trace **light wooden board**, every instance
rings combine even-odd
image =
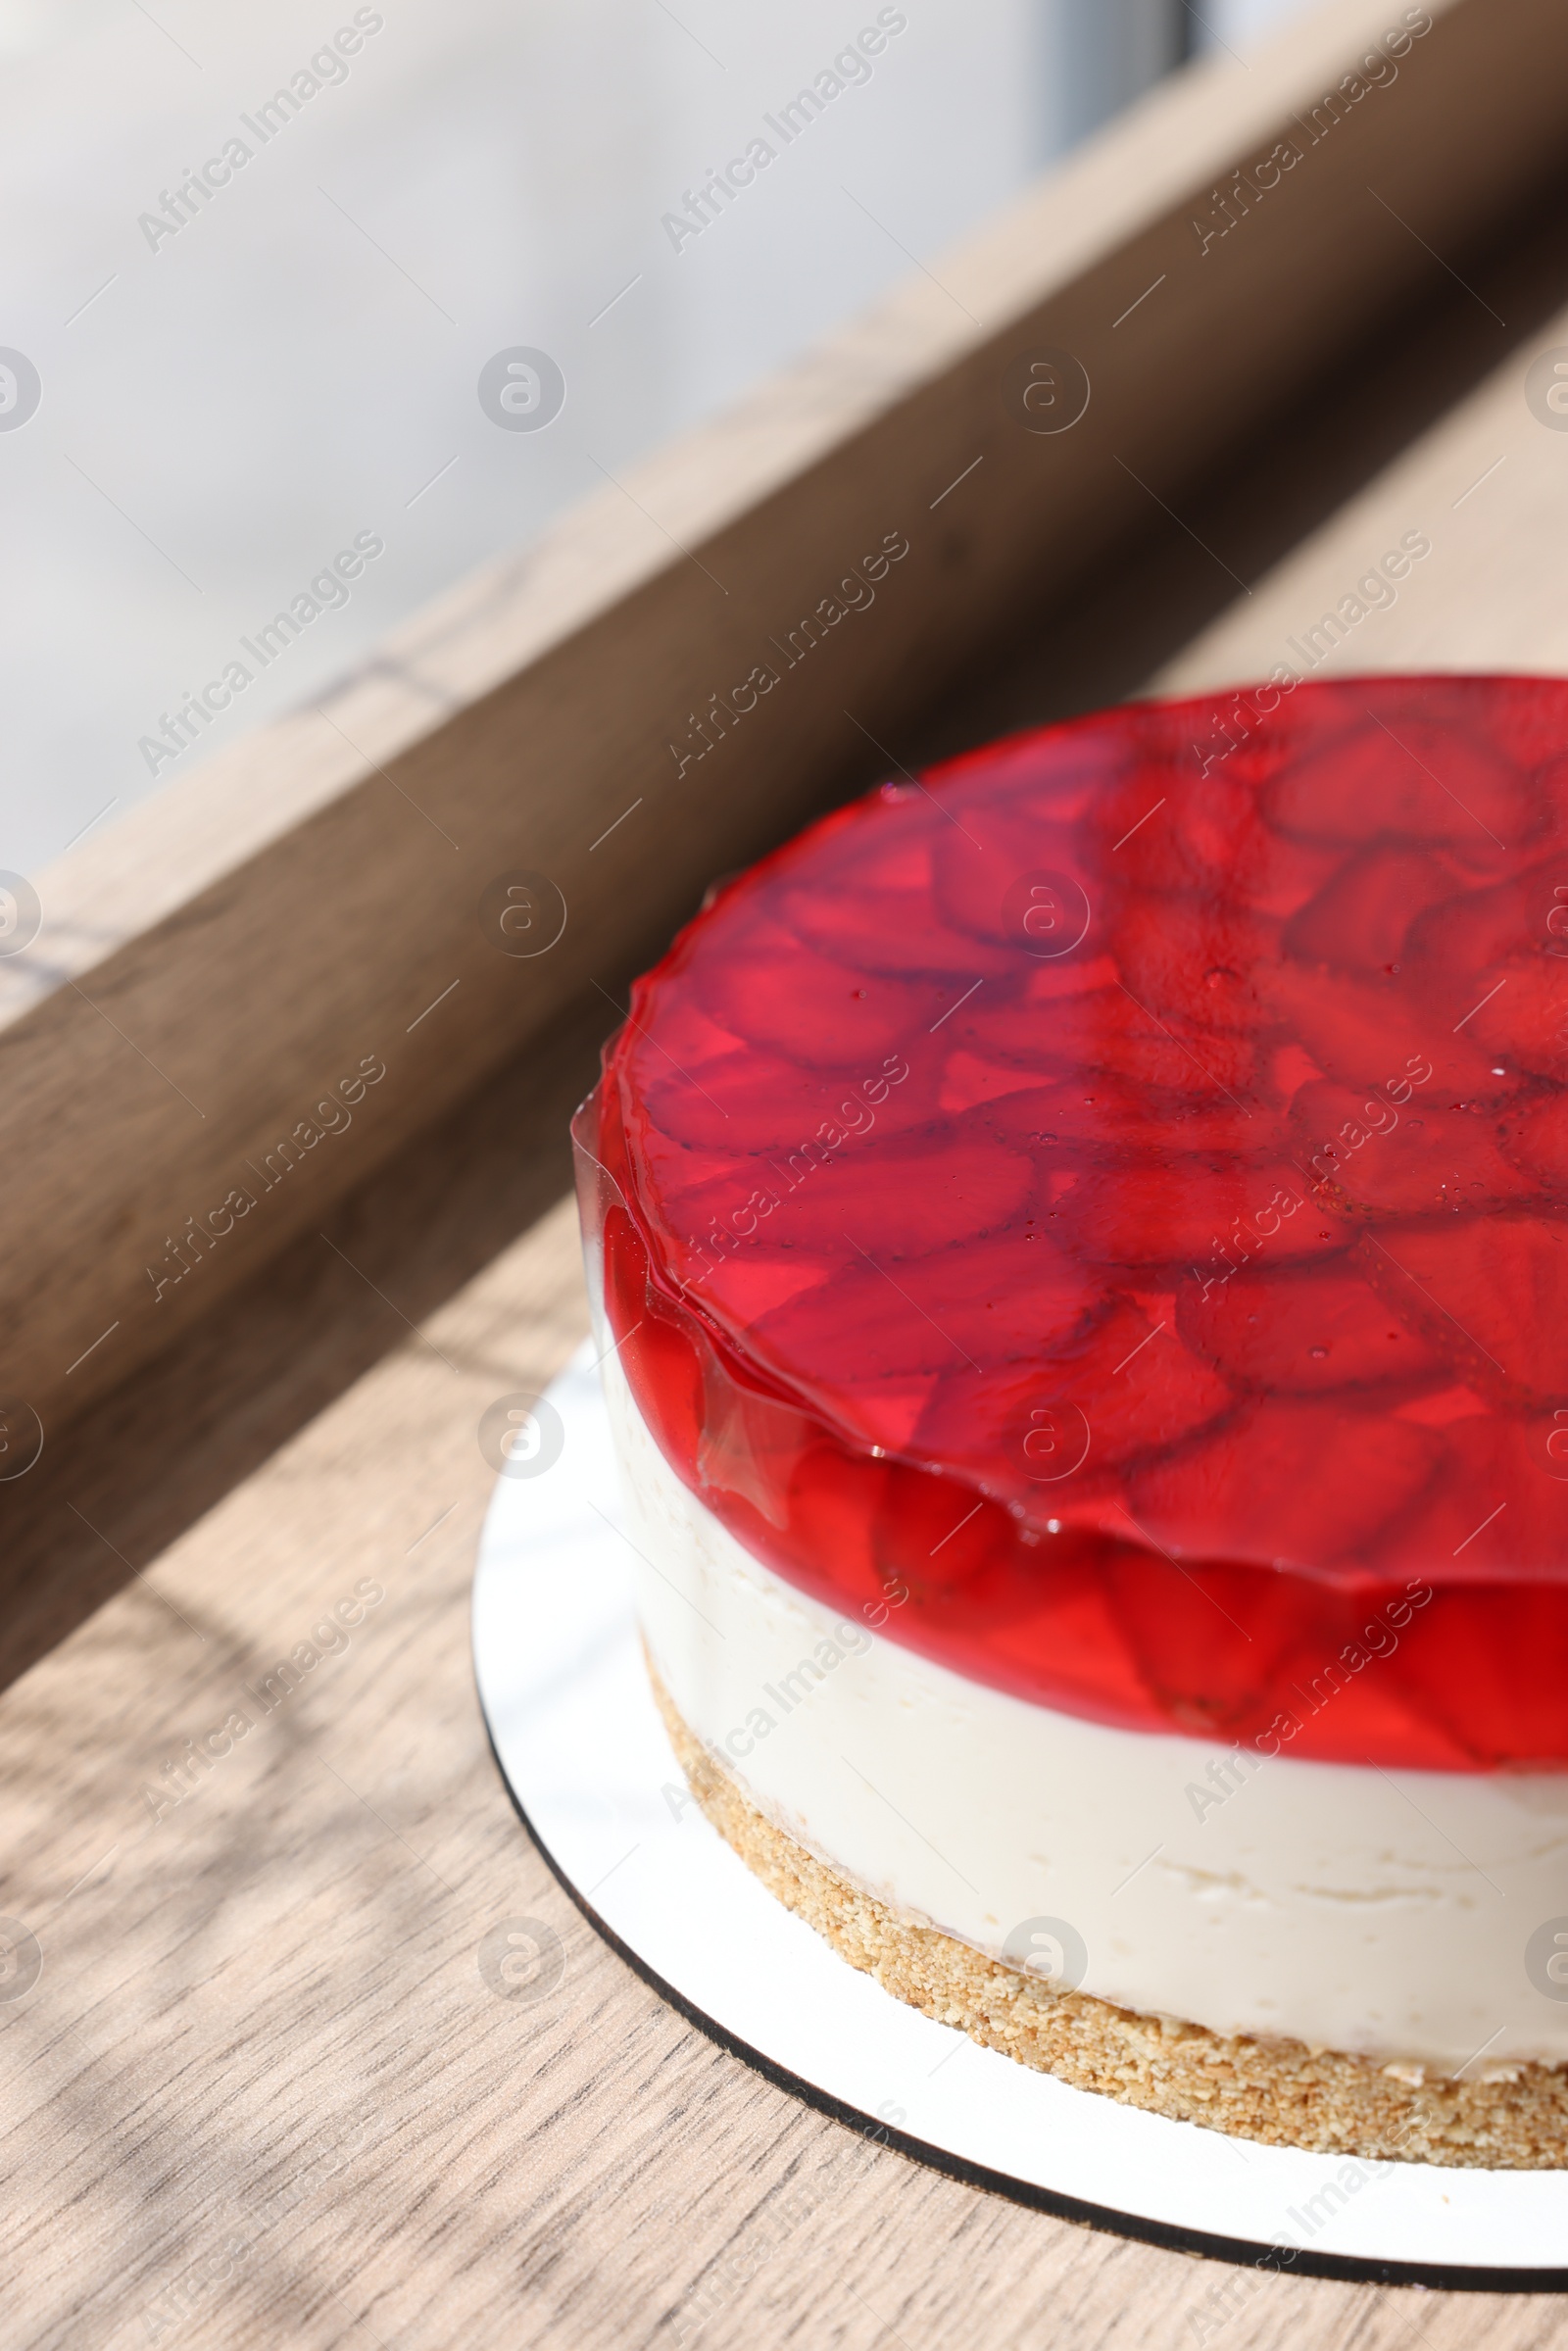
[[[1248,2276],[1037,2217],[925,2173],[795,2103],[692,2032],[595,1939],[530,1848],[490,1762],[470,1685],[467,1586],[489,1481],[474,1428],[494,1396],[546,1383],[587,1325],[561,1136],[565,1110],[591,1070],[598,1012],[580,1007],[554,1023],[548,1053],[525,1053],[282,1254],[132,1393],[105,1400],[65,1448],[4,1495],[12,1685],[0,1702],[0,1762],[9,1794],[0,1906],[37,1931],[44,1971],[25,1998],[0,2005],[6,2344],[341,2347],[710,2345],[1102,2346],[1524,2351],[1568,2340],[1560,2300],[1470,2298]],[[1568,666],[1561,531],[1568,439],[1534,424],[1515,354],[1400,449],[1414,395],[1388,377],[1393,458],[1218,613],[1192,588],[1202,631],[1180,653],[1135,603],[1105,605],[1184,686],[1245,677],[1411,523],[1434,540],[1418,583],[1354,633],[1358,662]],[[350,1639],[156,1822],[142,1789],[366,1577],[386,1592]],[[496,1998],[477,1965],[484,1935],[510,1917],[540,1921],[563,1945],[559,1984],[531,2005]],[[1008,693],[1019,717],[1060,683],[1037,662],[947,714],[956,736]],[[1238,531],[1279,458],[1260,451],[1255,474],[1189,522]],[[1186,574],[1176,527],[1144,584],[1157,613]],[[1568,317],[1538,316],[1537,345],[1568,339]]]
[[[1568,18],[1555,0],[1432,0],[1432,24],[1332,120],[1321,101],[1400,13],[1381,0],[1332,0],[1265,57],[1182,74],[1054,178],[745,406],[604,490],[535,550],[488,568],[398,634],[343,690],[200,768],[39,878],[45,922],[35,946],[0,965],[0,1140],[9,1178],[0,1254],[0,1364],[51,1434],[180,1333],[571,1001],[652,954],[716,872],[746,862],[822,804],[886,767],[883,752],[1004,633],[1121,549],[1127,563],[1207,468],[1295,399],[1338,399],[1348,351],[1432,282],[1439,253],[1496,236],[1557,151],[1568,104]],[[499,954],[478,913],[485,889],[519,867],[550,875],[569,910],[561,943],[533,961]],[[1059,344],[1079,355],[1094,386],[1083,421],[1059,437],[1024,431],[1015,370],[1033,351]],[[862,604],[808,642],[801,624],[889,541],[909,551],[850,595]],[[695,717],[760,670],[777,681],[705,752]],[[319,1143],[320,1103],[368,1056],[387,1071]],[[308,1160],[270,1181],[268,1153],[303,1132]]]

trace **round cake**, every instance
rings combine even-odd
[[[768,1886],[890,1991],[1026,2064],[1160,2113],[1289,2145],[1450,2164],[1555,2168],[1568,2148],[1568,683],[1438,675],[1305,683],[1227,703],[1136,704],[1004,742],[841,808],[710,898],[634,997],[575,1129],[590,1271],[653,1685],[696,1800]]]

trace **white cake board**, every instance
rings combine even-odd
[[[1017,2200],[1137,2238],[1289,2274],[1488,2290],[1568,2290],[1568,2173],[1492,2172],[1402,2164],[1375,2167],[1263,2145],[1152,2116],[1031,2071],[905,2006],[848,1964],[766,1892],[692,1803],[645,1680],[610,1433],[590,1347],[548,1392],[564,1429],[561,1454],[542,1474],[500,1477],[481,1538],[472,1603],[478,1695],[499,1764],[527,1830],[585,1917],[662,1996],[722,2045],[803,2098],[942,2171]]]

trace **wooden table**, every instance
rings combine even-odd
[[[0,2007],[6,2131],[4,2342],[75,2350],[157,2341],[244,2346],[715,2345],[1176,2344],[1523,2346],[1568,2339],[1561,2304],[1262,2277],[1100,2235],[953,2183],[804,2107],[688,2027],[594,1936],[529,1844],[489,1756],[469,1669],[468,1582],[491,1481],[475,1426],[498,1395],[546,1384],[587,1329],[563,1130],[612,1013],[597,993],[304,1232],[163,1359],[97,1402],[6,1496],[0,1748],[9,1795],[1,1908],[37,1937],[42,1974]],[[1347,377],[1342,409],[1288,416],[1204,491],[997,665],[888,747],[906,764],[997,727],[1136,689],[1211,685],[1264,671],[1408,529],[1431,540],[1393,607],[1361,620],[1324,667],[1568,667],[1568,436],[1543,427],[1522,395],[1527,358],[1568,335],[1568,278],[1549,228],[1459,285],[1434,268],[1430,300]],[[497,1997],[479,1972],[479,1944],[506,1919],[540,1921],[563,1944],[560,1983],[534,2001]],[[264,1710],[258,1682],[292,1655],[299,1687]]]

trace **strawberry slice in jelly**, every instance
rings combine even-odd
[[[1381,1217],[1464,1213],[1517,1203],[1538,1195],[1538,1187],[1499,1148],[1497,1121],[1481,1104],[1458,1103],[1429,1085],[1396,1103],[1386,1092],[1368,1093],[1325,1081],[1302,1086],[1293,1099],[1289,1122],[1298,1156],[1326,1187],[1325,1198],[1351,1213]]]
[[[1410,926],[1404,947],[1408,960],[1440,977],[1473,973],[1527,950],[1568,946],[1561,934],[1566,917],[1554,919],[1559,883],[1568,895],[1568,860],[1557,857],[1533,858],[1491,887],[1454,891],[1420,914]]]
[[[975,1239],[1022,1222],[1036,1189],[1033,1165],[1026,1153],[1004,1151],[984,1136],[940,1127],[929,1134],[848,1141],[833,1154],[793,1154],[776,1168],[775,1205],[759,1237],[762,1247],[836,1252],[851,1262],[864,1255],[879,1260],[924,1252],[936,1232],[944,1242]]]
[[[1487,1583],[1518,1576],[1550,1577],[1568,1554],[1568,1408],[1532,1410],[1518,1417],[1477,1412],[1450,1423],[1440,1432],[1441,1455],[1431,1487],[1390,1544],[1391,1556],[1418,1574],[1441,1562],[1467,1581]]]
[[[1050,961],[1070,954],[1085,961],[1100,952],[1094,906],[1086,891],[1082,859],[1074,829],[1022,815],[1003,816],[993,810],[965,821],[934,861],[932,900],[934,913],[956,938],[969,938],[1008,959],[1014,969],[1025,955]],[[970,822],[980,829],[981,838],[972,837]]]
[[[895,1133],[931,1123],[938,1113],[930,1063],[915,1071],[900,1053],[838,1070],[799,1064],[760,1049],[743,1048],[706,1061],[651,1068],[635,1132],[735,1159],[824,1144],[823,1125],[843,1133]]]
[[[736,938],[724,960],[721,981],[698,964],[691,973],[691,983],[712,1013],[740,1040],[809,1066],[873,1070],[905,1041],[924,1033],[942,1008],[932,986],[864,971],[804,952],[797,937],[776,922]],[[731,896],[715,910],[729,913],[735,903]]]
[[[1434,1432],[1334,1400],[1269,1400],[1245,1405],[1219,1432],[1141,1470],[1131,1484],[1134,1515],[1154,1542],[1181,1558],[1250,1558],[1264,1566],[1326,1567],[1361,1550],[1423,1491],[1442,1448]]]
[[[1445,1358],[1392,1311],[1352,1263],[1339,1257],[1329,1264],[1279,1270],[1244,1269],[1204,1294],[1195,1282],[1178,1291],[1177,1327],[1186,1344],[1235,1387],[1286,1394],[1310,1394],[1349,1385],[1440,1379],[1446,1372]]]
[[[1288,1161],[1259,1164],[1196,1159],[1126,1167],[1087,1167],[1057,1205],[1066,1233],[1085,1255],[1107,1265],[1164,1265],[1202,1268],[1197,1280],[1224,1280],[1232,1269],[1257,1255],[1272,1260],[1323,1255],[1345,1249],[1350,1237],[1341,1222],[1323,1214],[1297,1169]]]
[[[1310,902],[1292,918],[1284,933],[1284,950],[1292,958],[1311,964],[1326,963],[1372,978],[1391,975],[1391,968],[1400,961],[1412,924],[1430,906],[1452,899],[1460,883],[1453,864],[1433,854],[1409,850],[1375,849],[1352,858],[1339,869]]]
[[[1293,850],[1271,836],[1258,811],[1256,794],[1239,777],[1220,769],[1205,777],[1174,764],[1131,772],[1101,795],[1086,824],[1095,845],[1097,867],[1106,880],[1155,894],[1192,892],[1219,896],[1240,874],[1250,881],[1292,861]],[[1304,897],[1321,878],[1321,867],[1301,859]]]
[[[929,886],[883,891],[870,905],[861,892],[813,892],[803,889],[788,893],[780,911],[806,947],[855,968],[887,976],[957,979],[960,989],[978,977],[1008,977],[1017,971],[1017,954],[1010,943],[987,944],[984,934],[956,933],[936,917]]]
[[[1102,1484],[1104,1470],[1175,1444],[1225,1411],[1233,1399],[1226,1382],[1184,1346],[1165,1318],[1156,1321],[1131,1300],[1121,1299],[1087,1331],[1057,1342],[1048,1367],[951,1370],[935,1389],[917,1433],[918,1445],[1020,1501],[1037,1519],[1045,1520]]]
[[[1291,1755],[1456,1771],[1568,1759],[1568,865],[1548,846],[1568,814],[1568,681],[1441,676],[1352,678],[1120,709],[1013,739],[839,810],[716,893],[634,997],[578,1129],[586,1218],[603,1243],[607,1312],[633,1394],[674,1473],[783,1581],[858,1615],[896,1574],[910,1596],[877,1630],[1017,1697],[1132,1729],[1288,1740]]]
[[[1396,710],[1393,715],[1351,729],[1289,765],[1264,789],[1263,804],[1270,822],[1284,832],[1308,841],[1351,845],[1387,841],[1452,848],[1461,854],[1491,845],[1518,846],[1529,837],[1536,813],[1527,778],[1507,756],[1481,738],[1420,711]]]
[[[1496,1123],[1498,1145],[1503,1156],[1558,1200],[1568,1195],[1568,1093],[1555,1089],[1511,1102]]]
[[[1466,1024],[1478,1047],[1504,1068],[1515,1066],[1548,1079],[1561,1080],[1568,1072],[1568,963],[1542,953],[1528,952],[1502,965],[1482,968],[1472,984],[1483,990]]]
[[[1396,1312],[1423,1334],[1471,1384],[1510,1399],[1555,1402],[1568,1384],[1563,1333],[1568,1329],[1568,1222],[1545,1216],[1501,1216],[1393,1227],[1363,1236],[1356,1252],[1367,1277]]]
[[[759,1320],[749,1338],[760,1361],[781,1372],[841,1388],[858,1379],[955,1371],[1030,1359],[1060,1347],[1103,1300],[1104,1288],[1093,1271],[1081,1267],[1043,1237],[1016,1236],[964,1249],[949,1248],[918,1258],[872,1255]],[[849,1326],[858,1334],[854,1365],[846,1363],[843,1332]]]
[[[1398,1103],[1405,1099],[1402,1089],[1437,1084],[1485,1101],[1512,1091],[1519,1081],[1495,1070],[1494,1054],[1457,1024],[1469,1006],[1449,1001],[1451,988],[1437,1002],[1404,974],[1374,982],[1283,961],[1263,984],[1272,1016],[1293,1035],[1324,1073],[1348,1085],[1380,1088]]]

